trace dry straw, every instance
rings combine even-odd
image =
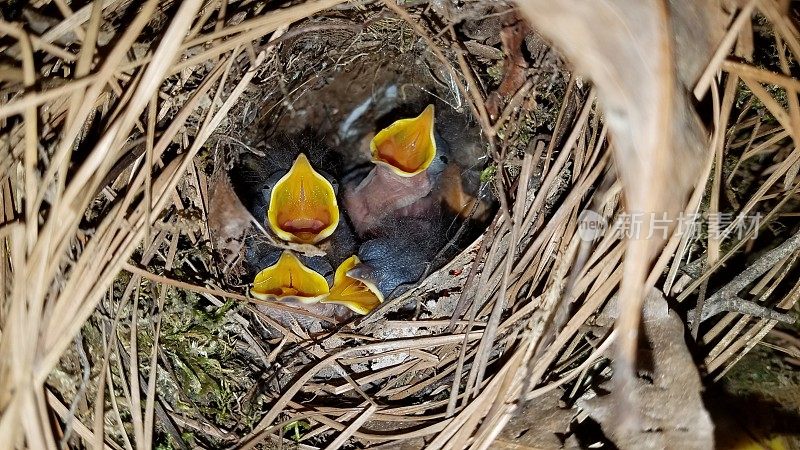
[[[535,103],[538,79],[532,70],[494,122],[486,108],[487,90],[477,65],[452,26],[423,20],[425,6],[316,0],[286,6],[225,0],[129,3],[112,0],[94,1],[75,11],[66,2],[55,0],[48,8],[63,15],[53,22],[22,13],[26,24],[0,20],[3,55],[15,64],[0,66],[2,137],[0,156],[0,255],[0,448],[53,448],[78,441],[95,448],[153,448],[155,432],[177,443],[186,429],[203,436],[201,441],[254,449],[263,442],[282,443],[301,422],[305,427],[292,445],[308,448],[424,442],[428,448],[486,448],[500,434],[522,398],[531,400],[569,382],[578,387],[618,334],[585,326],[618,290],[628,267],[622,260],[627,244],[610,229],[583,255],[578,214],[589,206],[612,222],[622,211],[620,184],[602,183],[613,164],[596,96],[579,77],[571,77],[552,121],[552,138],[517,156],[523,121]],[[191,202],[206,217],[208,182],[198,159],[240,108],[250,86],[274,65],[278,47],[298,36],[314,39],[325,29],[357,30],[359,35],[375,32],[376,24],[408,32],[414,42],[423,42],[484,131],[488,153],[500,169],[494,180],[503,206],[485,233],[459,256],[417,288],[354,325],[337,329],[320,341],[270,318],[269,310],[287,310],[288,305],[257,305],[243,287],[221,284],[216,278],[179,280],[172,270],[189,263],[175,259],[181,248],[209,237],[204,220],[197,229],[180,228],[176,218]],[[795,216],[800,134],[799,82],[791,75],[800,47],[797,29],[772,0],[746,2],[730,23],[693,93],[712,92],[714,132],[697,165],[702,173],[685,212],[763,214],[762,229]],[[210,420],[183,415],[162,397],[159,346],[169,301],[174,292],[192,292],[217,306],[234,299],[240,306],[225,314],[266,370],[289,370],[291,377],[268,394],[257,419],[232,434]],[[774,246],[750,239],[684,238],[674,234],[652,267],[639,267],[648,284],[679,300],[711,303],[723,294],[786,310],[796,303],[800,286],[785,287],[796,274],[798,239],[792,238],[735,278],[717,273],[732,257]],[[707,371],[719,378],[775,325],[776,320],[728,312],[712,327],[698,329]],[[53,385],[53,376],[92,317],[104,318],[86,367],[91,379],[81,392],[88,404],[80,408]],[[413,321],[397,310],[447,286],[458,292],[438,316]],[[753,16],[767,24],[777,52],[777,68],[753,65]],[[568,285],[572,307],[561,328],[547,328]],[[280,369],[275,363],[287,348],[303,348],[314,357]],[[257,334],[265,326],[281,332],[282,338],[266,343]],[[399,355],[403,357],[376,370],[362,370],[365,364]],[[747,198],[738,198],[735,183],[749,182]],[[143,314],[138,305],[149,295],[152,311]],[[349,399],[345,406],[330,401],[341,396]],[[153,274],[152,262],[167,270]],[[143,332],[152,339],[139,348]],[[47,1],[29,3],[42,9]]]

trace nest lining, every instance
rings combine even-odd
[[[245,100],[239,102],[225,127],[215,131],[214,163],[205,170],[213,180],[216,171],[235,170],[235,161],[245,152],[268,155],[271,143],[282,136],[303,132],[316,121],[315,134],[332,145],[345,138],[340,132],[348,107],[337,107],[337,78],[349,72],[372,79],[362,90],[368,93],[392,83],[405,82],[399,87],[407,98],[436,96],[468,116],[469,108],[463,92],[458,92],[451,75],[404,21],[396,19],[379,19],[359,34],[352,31],[357,24],[337,18],[318,18],[304,25],[296,35],[283,41],[267,64],[261,67]],[[311,341],[297,340],[297,331],[288,333],[295,342],[282,348],[276,362],[280,368],[262,390],[267,397],[278,395],[294,385],[297,376],[312,368],[316,358],[352,350],[354,345],[404,340],[409,343],[419,337],[432,336],[434,344],[447,327],[480,247],[486,245],[491,260],[484,262],[484,267],[496,267],[480,281],[487,287],[479,296],[494,291],[499,283],[498,269],[502,259],[494,248],[497,243],[484,244],[481,237],[412,291],[387,304],[385,309],[369,316],[355,326]],[[351,353],[357,362],[345,365],[347,376],[334,366],[321,368],[280,411],[279,418],[287,417],[286,422],[306,421],[297,406],[328,408],[346,401],[356,406],[363,400],[348,382],[348,376],[362,385],[368,377],[375,380],[361,388],[393,402],[414,400],[399,410],[411,416],[442,409],[442,399],[426,406],[431,400],[439,398],[452,383],[452,372],[458,359],[457,340],[451,338],[445,346],[419,347],[419,341],[404,351],[402,345],[388,352],[377,345],[375,350]],[[531,114],[515,113],[501,132],[508,136],[506,156],[487,181],[495,191],[519,176],[523,154],[542,150],[542,135],[552,131],[557,111],[544,113],[541,107]],[[541,95],[535,96],[552,109],[560,107],[553,97],[564,90],[568,75],[561,67],[543,65],[534,72]],[[401,426],[388,416],[371,425],[385,433],[393,430],[402,434],[427,423],[421,416],[411,428]],[[519,333],[526,325],[513,321],[500,325],[500,342]],[[246,320],[265,323],[255,328],[271,327],[268,310],[241,313]],[[547,209],[565,192],[568,172],[548,196]],[[303,434],[303,442],[324,442],[332,432],[318,430]],[[417,347],[436,358],[438,363],[420,365],[413,356]],[[467,155],[476,159],[465,164],[474,166],[485,160],[485,145]],[[287,332],[274,329],[261,336],[267,342],[277,342]],[[327,106],[340,110],[321,112],[317,104],[320,98],[327,100]],[[335,33],[303,33],[305,25],[314,30],[334,29]],[[473,343],[466,356],[466,368],[476,353]],[[457,333],[466,326],[466,318],[455,323]],[[541,177],[536,177],[531,185],[534,190],[541,186]],[[321,97],[313,93],[325,89],[332,92]],[[566,108],[568,117],[576,107],[571,102]],[[516,318],[526,318],[533,310],[529,308]],[[485,305],[476,317],[485,317],[488,312]],[[490,226],[500,229],[501,215]],[[326,112],[332,115],[326,120],[315,120]],[[488,77],[483,82],[489,87],[496,81]],[[478,64],[499,64],[489,59]],[[502,355],[493,349],[492,360]],[[235,284],[247,279],[229,278]],[[472,327],[483,326],[479,319]],[[498,241],[508,242],[507,234]],[[476,73],[486,73],[480,66]]]
[[[278,416],[290,423],[301,420],[303,408],[339,408],[342,414],[362,403],[361,390],[381,401],[406,402],[402,409],[414,425],[408,427],[389,416],[368,422],[367,427],[381,432],[371,438],[391,442],[390,431],[400,434],[434,425],[423,416],[443,409],[442,395],[452,386],[455,366],[470,367],[476,354],[476,343],[469,339],[465,362],[459,364],[458,341],[451,339],[442,345],[422,346],[415,338],[430,337],[434,343],[447,329],[481,247],[485,246],[491,259],[483,263],[481,286],[486,286],[475,298],[497,291],[502,260],[497,249],[508,245],[509,237],[499,214],[490,226],[503,232],[503,236],[487,242],[484,235],[412,290],[347,328],[324,334],[315,342],[295,342],[318,358],[340,354],[345,372],[335,364],[314,368],[314,358],[289,351],[278,358],[283,369],[282,380],[270,388],[276,394],[297,388],[295,395],[278,397],[285,402]],[[462,114],[469,114],[467,101],[455,85],[447,69],[403,21],[381,19],[360,34],[352,33],[353,24],[339,19],[320,18],[307,25],[316,29],[330,27],[341,31],[335,36],[301,35],[284,43],[276,54],[272,74],[253,90],[257,100],[244,101],[241,109],[255,119],[240,130],[226,129],[247,146],[230,145],[232,160],[250,148],[268,157],[272,145],[283,136],[306,132],[310,125],[321,142],[334,146],[355,138],[348,136],[343,125],[349,122],[348,116],[367,100],[379,103],[388,86],[398,90],[404,98],[396,103],[411,102],[420,98],[437,98]],[[518,179],[524,154],[543,150],[543,141],[534,139],[554,130],[556,112],[543,113],[541,108],[530,114],[514,113],[513,121],[501,131],[508,136],[505,160],[493,174],[504,179],[486,179],[493,189],[513,190],[504,183]],[[568,75],[563,67],[542,65],[531,72],[542,95],[535,96],[553,108],[562,106],[549,98],[556,92],[563,92]],[[527,327],[525,321],[535,309],[530,306],[515,317],[499,326],[497,345],[489,345],[492,361],[500,357],[502,346],[517,345],[516,336]],[[550,189],[545,205],[540,205],[540,216],[549,215],[554,203],[566,193],[571,175],[567,170]],[[485,143],[461,156],[465,167],[484,169],[487,160]],[[303,433],[303,442],[324,442],[330,434],[311,420],[312,433]],[[466,318],[454,322],[454,332],[485,327],[481,320],[468,326]],[[530,181],[531,193],[542,186],[541,174]],[[437,362],[416,360],[420,350],[431,355]],[[488,302],[474,317],[487,317],[492,302]],[[515,289],[531,289],[529,280],[518,280]],[[296,375],[308,372],[312,373],[300,387]],[[577,107],[567,99],[566,120]],[[381,350],[381,342],[391,343],[388,349]],[[262,417],[261,428],[271,419]],[[366,345],[366,350],[358,351],[358,345]],[[303,67],[300,62],[317,62]],[[491,78],[481,81],[491,86]],[[475,72],[486,73],[481,66]],[[342,402],[351,403],[343,409]],[[360,387],[351,385],[353,379]]]

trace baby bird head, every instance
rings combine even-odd
[[[306,304],[316,303],[323,297],[329,293],[328,281],[322,275],[306,266],[295,256],[290,252],[284,250],[276,263],[260,271],[255,277],[251,291],[253,296],[262,300],[269,300],[295,302]]]
[[[361,266],[361,262],[357,256],[353,255],[342,263],[337,269],[334,276],[334,282],[329,294],[320,301],[323,303],[330,303],[339,304],[347,307],[357,314],[366,315],[383,302],[384,298],[378,287],[368,280],[362,279],[353,273],[354,269]]]
[[[313,168],[304,154],[299,154],[289,171],[272,186],[267,214],[269,226],[279,238],[286,241],[307,244],[315,244],[331,235],[339,224],[339,210],[334,189],[331,183]]]
[[[418,117],[397,120],[387,127],[377,133],[370,143],[372,161],[376,164],[388,166],[396,174],[405,177],[412,177],[426,170],[431,164],[436,156],[437,148],[436,140],[434,136],[434,105],[428,105]]]

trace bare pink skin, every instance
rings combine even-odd
[[[372,229],[390,215],[408,217],[423,216],[430,207],[428,199],[420,201],[430,193],[433,187],[427,172],[423,172],[412,177],[402,177],[384,165],[377,165],[358,186],[345,190],[343,201],[355,230],[362,235]]]

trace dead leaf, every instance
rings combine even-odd
[[[568,431],[570,422],[575,414],[573,410],[559,407],[559,401],[562,394],[559,390],[554,390],[549,393],[537,398],[535,403],[531,402],[526,403],[515,416],[511,418],[509,422],[492,445],[492,448],[506,450],[527,450],[560,448],[562,444],[556,433]]]
[[[609,128],[617,173],[623,185],[626,208],[629,213],[649,214],[653,217],[675,218],[683,208],[698,177],[704,160],[705,132],[690,102],[685,83],[707,61],[713,50],[715,18],[722,13],[718,3],[702,3],[704,15],[672,14],[673,9],[682,12],[693,6],[689,0],[662,1],[608,0],[590,2],[570,1],[531,0],[518,3],[520,9],[528,19],[566,55],[578,71],[588,75],[596,86],[599,101]],[[635,378],[633,371],[645,281],[652,260],[664,243],[663,239],[641,239],[628,240],[619,295],[624,307],[617,323],[620,335],[615,356],[615,377],[620,393],[632,392]],[[695,26],[707,39],[695,39],[694,45],[702,46],[698,52],[679,52],[686,44],[676,44],[675,33]],[[637,427],[635,399],[621,396],[618,418],[621,427]],[[642,235],[649,236],[650,223],[643,219]]]
[[[510,16],[509,20],[505,22],[500,34],[504,55],[504,71],[503,78],[497,90],[491,93],[486,102],[487,111],[492,121],[498,118],[505,99],[512,96],[520,89],[527,79],[526,71],[528,63],[521,50],[525,45],[525,39],[529,31],[528,25],[515,14]]]
[[[208,225],[212,240],[213,248],[224,261],[223,272],[227,271],[239,257],[243,249],[244,243],[244,235],[250,227],[251,216],[234,191],[227,174],[220,170],[211,180],[209,190]]]
[[[701,398],[702,383],[693,359],[684,339],[685,334],[682,321],[675,312],[669,310],[666,300],[660,291],[652,289],[644,304],[645,317],[643,324],[649,347],[646,351],[650,353],[649,357],[640,359],[652,361],[653,367],[647,379],[638,376],[633,391],[625,395],[633,394],[639,399],[642,419],[640,428],[622,432],[615,427],[616,417],[621,406],[618,402],[619,395],[609,395],[579,400],[578,405],[600,424],[605,434],[620,448],[651,449],[675,448],[688,449],[713,449],[713,424]],[[621,311],[612,300],[602,315],[615,319]],[[605,386],[614,393],[615,386]]]

